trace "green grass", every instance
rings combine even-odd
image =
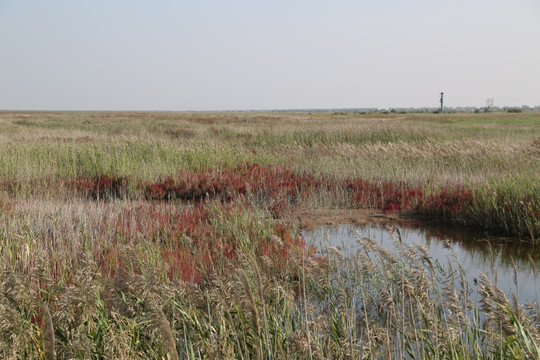
[[[149,178],[177,172],[182,169],[229,166],[248,162],[268,164],[292,165],[300,172],[320,169],[330,176],[378,178],[390,181],[425,182],[427,178],[444,183],[457,172],[459,183],[488,182],[495,179],[527,175],[538,177],[538,146],[534,144],[539,135],[538,112],[519,114],[495,113],[487,114],[444,114],[373,115],[291,114],[269,115],[252,113],[238,114],[143,113],[139,114],[93,113],[59,113],[1,114],[0,121],[3,127],[3,135],[0,139],[1,177],[29,179],[45,174],[58,177],[103,172],[112,175],[127,175],[134,177]]]

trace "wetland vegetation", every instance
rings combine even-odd
[[[538,303],[522,304],[497,288],[495,280],[477,273],[472,284],[458,263],[443,264],[433,260],[422,246],[398,242],[392,253],[369,238],[357,237],[358,251],[349,255],[332,246],[317,249],[305,243],[300,231],[302,212],[348,209],[370,209],[385,217],[411,216],[511,237],[536,252],[540,243],[540,113],[531,111],[519,113],[392,114],[343,112],[145,113],[0,112],[0,356],[4,358],[65,359],[74,358],[177,359],[220,358],[397,358],[537,358],[540,354],[540,314]]]

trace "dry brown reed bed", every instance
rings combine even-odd
[[[523,305],[511,300],[485,277],[480,276],[479,285],[467,283],[462,269],[453,261],[447,266],[432,262],[423,246],[403,244],[396,238],[396,254],[382,248],[372,239],[357,238],[358,250],[351,256],[345,256],[336,248],[321,249],[322,255],[315,255],[299,243],[291,247],[291,234],[265,211],[233,210],[215,201],[202,205],[211,209],[205,216],[210,232],[173,232],[178,223],[170,219],[183,205],[163,202],[157,211],[148,212],[148,202],[119,200],[99,202],[79,198],[66,203],[21,201],[2,214],[0,272],[0,330],[2,358],[248,358],[450,358],[533,358],[538,355],[540,317],[537,304]],[[216,243],[217,234],[233,236],[223,240],[239,243],[234,257],[215,259],[209,275],[195,282],[169,272],[171,265],[159,250],[181,243],[191,249],[191,256],[204,256],[205,243]],[[478,287],[478,299],[470,295],[472,287]],[[156,232],[155,223],[163,223],[162,232]],[[116,254],[103,262],[105,254]]]

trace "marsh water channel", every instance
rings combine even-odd
[[[322,256],[326,253],[326,246],[336,247],[346,256],[352,256],[358,248],[357,238],[373,238],[379,246],[396,253],[396,242],[392,237],[392,231],[396,237],[397,233],[394,229],[399,229],[399,234],[403,243],[412,244],[419,244],[425,246],[432,260],[439,262],[441,266],[448,268],[449,261],[455,264],[459,263],[465,272],[472,291],[476,294],[478,290],[475,281],[482,272],[494,283],[511,299],[511,294],[515,292],[520,304],[533,303],[538,301],[536,293],[540,290],[540,277],[535,269],[540,269],[540,249],[534,248],[519,239],[512,239],[489,236],[483,233],[457,227],[444,227],[406,222],[404,223],[382,224],[375,223],[359,225],[354,224],[327,225],[303,231],[304,240],[308,243],[316,246]],[[513,281],[517,273],[517,287]],[[453,269],[458,268],[453,265]]]

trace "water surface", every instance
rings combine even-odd
[[[459,263],[465,271],[469,283],[476,294],[475,278],[482,272],[511,298],[511,294],[515,292],[521,304],[537,302],[536,287],[540,292],[540,278],[533,268],[533,264],[536,269],[540,269],[540,251],[517,239],[498,238],[459,227],[428,227],[417,224],[399,224],[390,225],[370,224],[366,225],[343,224],[323,226],[309,231],[303,231],[303,236],[307,243],[315,245],[324,253],[325,245],[336,247],[346,254],[352,254],[358,247],[356,240],[356,236],[373,238],[380,246],[392,251],[396,249],[389,228],[398,228],[402,243],[420,244],[426,247],[430,256],[444,266],[450,261]],[[513,280],[516,272],[518,280],[517,288]],[[445,239],[451,244],[451,249],[445,246]]]

